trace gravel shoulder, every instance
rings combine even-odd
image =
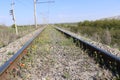
[[[50,27],[47,27],[40,35],[33,43],[33,45],[28,49],[29,51],[25,57],[21,62],[25,64],[24,68],[20,68],[21,74],[20,73],[20,77],[17,78],[20,80],[20,79],[29,80],[108,80],[113,79],[113,77],[112,73],[107,70],[100,68],[98,64],[95,64],[95,61],[88,56],[86,52],[84,52],[78,47],[76,47],[72,41],[72,39],[68,39],[62,34],[54,29]]]

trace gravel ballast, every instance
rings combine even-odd
[[[25,64],[25,66],[19,70],[21,71],[20,77],[18,77],[18,79],[31,80],[109,80],[114,78],[111,72],[102,68],[100,68],[98,64],[96,64],[94,60],[89,57],[86,52],[83,52],[80,48],[75,46],[75,45],[72,41],[72,39],[68,39],[64,37],[64,35],[54,29],[50,27],[49,27],[45,29],[45,31],[40,34],[39,38],[38,38],[34,41],[32,46],[28,49],[29,51],[29,52],[25,57],[25,59],[21,62]]]

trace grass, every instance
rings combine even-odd
[[[0,26],[0,48],[5,46],[19,38],[33,31],[34,30],[36,29],[32,26],[30,27],[31,26],[26,26],[22,27],[24,26],[18,27],[18,29],[19,35],[16,35],[15,32],[15,28],[8,27],[2,26]]]
[[[119,30],[120,27],[119,26],[115,27],[117,26],[110,26],[113,28],[109,29],[105,28],[106,27],[102,28],[100,25],[99,27],[93,26],[95,27],[87,26],[79,26],[78,23],[73,24],[75,25],[67,24],[63,24],[61,27],[73,32],[74,32],[81,35],[94,41],[99,42],[103,44],[105,44],[114,48],[116,48],[120,50],[120,45],[119,47],[120,43],[120,34],[119,36],[120,32],[120,28]]]
[[[68,72],[64,72],[62,76],[63,78],[68,79],[70,78],[70,74]]]
[[[69,39],[65,39],[64,41],[60,41],[60,45],[64,46],[68,45],[66,46],[74,45],[72,44],[73,40],[72,38]]]
[[[15,53],[13,52],[8,52],[7,56],[8,55],[13,55]]]

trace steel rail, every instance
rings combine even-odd
[[[7,77],[8,74],[9,76],[9,72],[12,68],[13,70],[13,67],[17,65],[18,64],[16,64],[19,59],[20,59],[25,55],[26,51],[25,50],[31,45],[32,41],[38,37],[41,32],[46,28],[44,27],[42,28],[41,29],[41,30],[35,34],[32,38],[25,43],[21,49],[17,52],[7,61],[0,67],[0,80],[8,80]]]
[[[83,48],[82,49],[86,50],[89,56],[94,58],[96,61],[97,62],[101,65],[99,66],[102,67],[110,70],[110,72],[111,70],[113,74],[117,76],[120,76],[120,58],[116,56],[111,53],[104,50],[95,46],[94,45],[87,42],[82,39],[78,36],[71,32],[60,28],[58,27],[56,27],[54,28],[61,32],[65,34],[66,36],[71,38],[72,36],[74,43],[75,41],[76,45],[80,45],[78,46]]]

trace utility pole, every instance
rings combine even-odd
[[[14,11],[14,4],[15,6],[14,0],[12,0],[12,3],[11,4],[12,10],[10,10],[10,16],[11,14],[14,22],[14,23],[16,34],[17,36],[18,34],[18,28],[17,28],[15,16]]]
[[[35,26],[37,29],[37,21],[36,10],[36,0],[34,0],[34,18]]]

